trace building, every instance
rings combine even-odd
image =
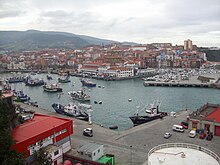
[[[208,104],[208,103],[206,104],[189,115],[189,129],[194,129],[192,128],[200,129],[204,129],[205,131],[214,132],[212,133],[216,136],[220,136],[220,105],[212,104]]]
[[[63,153],[64,153],[71,149],[71,137],[70,137],[73,133],[73,124],[72,120],[51,116],[39,114],[34,114],[32,118],[28,121],[14,128],[11,134],[14,140],[15,140],[15,144],[12,147],[13,149],[25,154],[27,162],[31,162],[34,161],[33,153],[41,148],[39,147],[46,147],[49,145],[53,145],[57,146],[61,148]],[[55,162],[58,160],[54,160]]]
[[[184,50],[192,50],[193,48],[192,41],[188,39],[189,40],[185,40],[184,43]]]
[[[104,149],[103,145],[94,143],[88,143],[84,145],[76,152],[78,152],[81,158],[88,160],[96,161],[104,155],[104,153],[103,149],[104,151],[103,147]]]
[[[148,159],[146,163],[143,164],[152,165],[162,165],[160,164],[167,165],[172,165],[176,164],[181,165],[191,164],[196,165],[205,165],[210,164],[215,165],[219,165],[220,161],[220,160],[219,156],[210,150],[201,146],[195,145],[196,144],[182,143],[164,143],[166,144],[161,144],[151,149],[148,153]]]
[[[112,67],[108,69],[105,74],[106,74],[112,77],[119,78],[126,78],[133,77],[134,75],[134,70],[133,68],[119,67]]]
[[[63,162],[63,152],[62,147],[51,144],[45,147],[45,151],[47,151],[50,156],[52,161],[52,165],[56,165]]]

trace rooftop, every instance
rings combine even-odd
[[[161,165],[159,164],[168,165],[177,165],[175,164],[182,165],[190,164],[197,165],[208,165],[206,164],[213,165],[219,165],[219,158],[216,154],[209,150],[203,147],[191,144],[183,143],[176,143],[170,144],[172,143],[166,143],[168,144],[163,144],[155,147],[155,148],[151,149],[153,150],[148,156],[148,164]]]
[[[212,120],[217,118],[217,119],[220,123],[220,105],[216,104],[210,104],[208,103],[204,105],[195,111],[193,112],[189,115],[190,119],[203,120]]]
[[[215,109],[214,110],[214,111],[207,116],[206,117],[205,119],[208,120],[214,120],[215,122],[220,123],[220,107],[219,107]]]
[[[91,153],[95,150],[102,146],[103,146],[103,145],[95,143],[88,143],[84,145],[77,151],[80,152],[84,152]]]
[[[72,120],[68,119],[67,119],[51,116],[39,114],[34,114],[32,118],[33,119],[31,119],[23,124],[20,125],[13,129],[12,134],[13,139],[18,143],[26,140],[36,136],[52,129],[68,122]]]

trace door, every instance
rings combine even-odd
[[[219,136],[220,136],[220,126],[215,126],[215,130],[214,133],[215,131],[214,135]]]

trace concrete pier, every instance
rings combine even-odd
[[[190,112],[189,110],[185,110],[178,112],[176,117],[166,116],[165,118],[152,121],[153,122],[146,123],[139,126],[133,127],[127,130],[121,131],[116,131],[108,129],[96,124],[89,125],[89,123],[84,121],[78,120],[77,119],[62,115],[43,109],[20,103],[18,103],[19,105],[27,110],[32,110],[36,112],[65,118],[70,118],[74,121],[73,125],[74,131],[71,142],[72,148],[68,153],[69,154],[77,155],[77,149],[83,145],[89,142],[93,142],[97,143],[104,144],[104,152],[110,154],[115,154],[115,164],[123,165],[127,165],[132,163],[134,165],[141,165],[147,162],[147,155],[150,150],[157,145],[165,143],[191,143],[199,145],[207,148],[214,152],[218,155],[220,155],[220,137],[214,136],[213,141],[202,140],[197,137],[195,138],[189,138],[188,134],[190,130],[186,130],[184,133],[172,132],[172,124],[178,124],[185,119]],[[93,137],[87,137],[83,136],[83,129],[89,127],[93,129]],[[169,132],[173,135],[168,139],[164,139],[163,135],[165,132]]]
[[[208,88],[214,88],[214,84],[210,83],[192,83],[188,82],[190,83],[186,82],[188,83],[184,82],[155,82],[145,81],[144,84],[144,86],[154,86],[169,87],[193,87]]]

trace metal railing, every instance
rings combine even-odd
[[[149,156],[157,151],[161,149],[168,148],[187,148],[197,150],[205,153],[209,155],[215,159],[220,165],[220,160],[219,156],[210,150],[201,146],[193,144],[185,143],[166,143],[164,144],[163,144],[156,146],[149,151],[148,154],[148,164],[149,162]]]

